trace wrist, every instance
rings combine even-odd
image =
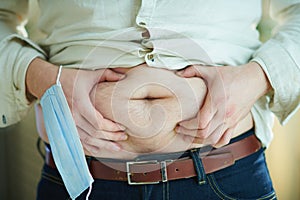
[[[247,71],[249,71],[249,74],[253,81],[253,85],[250,87],[253,87],[257,89],[258,91],[257,99],[266,94],[272,89],[272,87],[269,80],[262,67],[256,62],[249,62],[249,63],[245,65]]]
[[[46,90],[54,84],[55,84],[58,71],[58,67],[48,62],[43,60],[40,58],[35,58],[29,65],[26,74],[26,80],[25,78],[26,86],[26,95],[29,101],[31,101],[35,98],[36,98],[40,99]]]

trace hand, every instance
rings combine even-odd
[[[193,137],[194,143],[209,144],[215,147],[219,147],[229,143],[230,140],[235,128],[240,120],[242,120],[250,111],[254,103],[270,89],[270,84],[261,67],[256,63],[252,62],[245,65],[235,67],[229,66],[220,67],[204,66],[191,66],[177,73],[179,75],[183,77],[199,77],[205,80],[208,90],[205,100],[196,117],[179,123],[179,125],[175,130],[179,133],[187,135],[187,137]]]
[[[117,73],[109,69],[105,69],[93,71],[87,70],[71,69],[63,68],[60,79],[61,84],[78,130],[81,141],[85,149],[93,153],[97,152],[102,148],[118,151],[120,147],[115,141],[125,140],[128,136],[123,132],[125,128],[103,117],[95,108],[92,104],[89,96],[92,89],[98,83],[106,81],[116,81],[121,80],[124,76],[123,74]],[[55,83],[58,71],[58,67],[40,59],[35,59],[30,65],[27,71],[26,77],[27,93],[40,99],[46,90]]]

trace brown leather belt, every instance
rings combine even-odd
[[[98,179],[122,181],[128,181],[128,183],[132,185],[137,184],[151,184],[161,182],[165,182],[169,180],[173,180],[193,177],[197,175],[192,158],[188,157],[180,158],[181,159],[160,161],[154,160],[145,161],[113,162],[105,162],[94,159],[90,161],[89,167],[93,178]],[[205,173],[208,174],[233,165],[235,161],[245,157],[257,151],[261,148],[261,144],[254,134],[243,139],[225,146],[200,155],[203,165]],[[48,148],[46,151],[46,157],[45,161],[47,165],[53,168],[56,168],[51,152]]]

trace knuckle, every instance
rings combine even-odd
[[[91,149],[92,153],[96,154],[100,152],[100,148],[98,147],[92,147]]]
[[[101,134],[102,134],[102,138],[106,140],[111,140],[111,136],[108,132],[102,131]]]
[[[89,136],[96,137],[99,135],[99,131],[93,130],[92,132],[91,130],[89,134],[91,135]]]
[[[102,148],[110,150],[112,145],[111,146],[111,142],[106,141],[102,143],[101,148]]]
[[[208,125],[210,121],[211,117],[210,118],[211,114],[209,113],[205,113],[207,114],[204,114],[200,116],[200,120],[198,120],[198,127],[201,129],[205,129]]]
[[[113,74],[113,71],[109,69],[107,69],[105,70],[103,75],[105,76],[109,76]]]
[[[88,136],[83,137],[81,139],[82,143],[87,144],[91,143],[90,142],[90,137]]]
[[[233,117],[236,109],[235,106],[230,106],[226,109],[225,116],[226,118]]]
[[[103,119],[99,119],[95,121],[95,126],[100,130],[104,129],[105,127],[105,122],[104,124]]]
[[[201,140],[203,140],[207,138],[208,137],[208,133],[206,131],[202,130],[198,130],[197,133],[197,138]]]
[[[99,150],[102,149],[106,148],[107,145],[105,141],[100,141],[102,142],[97,145],[97,146]]]
[[[196,137],[195,139],[194,137],[193,143],[198,144],[202,144],[203,143],[203,139]]]
[[[204,118],[202,119],[204,120],[199,121],[198,126],[198,128],[203,129],[206,127],[207,123],[208,120]]]
[[[235,115],[233,115],[231,116],[225,119],[227,120],[224,122],[228,128],[230,125],[236,124],[238,121],[238,117]]]
[[[87,137],[84,139],[84,143],[89,144],[90,144],[92,139],[90,138],[92,137]]]

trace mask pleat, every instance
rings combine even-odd
[[[76,127],[75,123],[65,97],[62,89],[60,85],[54,85],[47,90],[41,99],[41,103],[43,111],[45,126],[56,166],[61,175],[65,185],[72,199],[74,199],[90,186],[93,181],[93,179],[89,171],[83,150]]]

